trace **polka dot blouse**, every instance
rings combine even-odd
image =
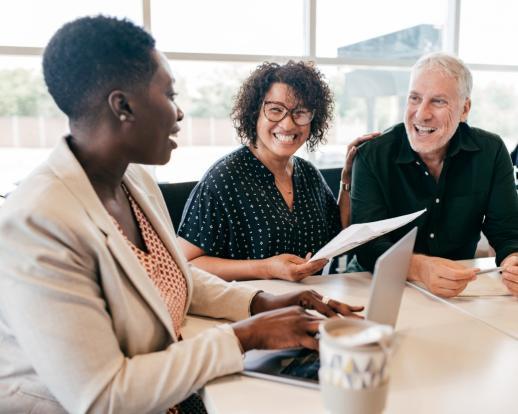
[[[310,163],[298,157],[294,157],[293,179],[294,203],[291,212],[275,184],[273,175],[252,153],[247,147],[242,147],[224,157],[213,165],[193,190],[186,204],[178,233],[183,238],[201,248],[209,255],[223,258],[238,259],[261,259],[284,253],[290,253],[303,257],[309,252],[315,253],[341,230],[338,206],[332,193],[319,171]]]

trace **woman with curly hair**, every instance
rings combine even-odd
[[[371,136],[359,138],[350,147],[342,175],[342,185],[338,203],[318,170],[310,163],[294,155],[304,143],[311,152],[324,141],[333,114],[333,99],[332,94],[321,73],[311,63],[290,61],[286,64],[262,63],[243,84],[236,99],[232,114],[233,121],[243,146],[224,157],[213,165],[194,189],[187,202],[179,229],[180,242],[187,257],[196,266],[214,273],[227,280],[239,280],[255,278],[267,279],[276,278],[298,281],[321,270],[327,261],[323,260],[308,262],[310,256],[332,239],[341,229],[349,224],[349,195],[351,166],[357,145]]]

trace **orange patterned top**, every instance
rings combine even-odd
[[[144,252],[132,243],[124,234],[120,226],[115,219],[113,220],[128,242],[132,250],[137,256],[140,262],[153,282],[160,292],[160,294],[166,305],[172,320],[174,330],[178,338],[180,338],[180,329],[182,322],[187,300],[187,285],[185,277],[140,207],[131,195],[125,186],[122,186],[128,197],[132,209],[137,221],[145,244],[148,252]]]

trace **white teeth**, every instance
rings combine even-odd
[[[415,128],[418,132],[423,133],[433,133],[436,129],[437,128],[426,127],[424,126],[414,125]]]
[[[277,139],[282,142],[291,142],[295,139],[295,135],[286,135],[277,133],[273,135],[277,138],[275,139]]]

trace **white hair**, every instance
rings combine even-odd
[[[452,55],[442,52],[434,52],[423,56],[416,62],[412,68],[412,77],[419,71],[423,69],[434,69],[442,71],[443,73],[456,79],[461,97],[464,98],[470,98],[472,89],[473,82],[471,73],[469,69],[461,59]]]

